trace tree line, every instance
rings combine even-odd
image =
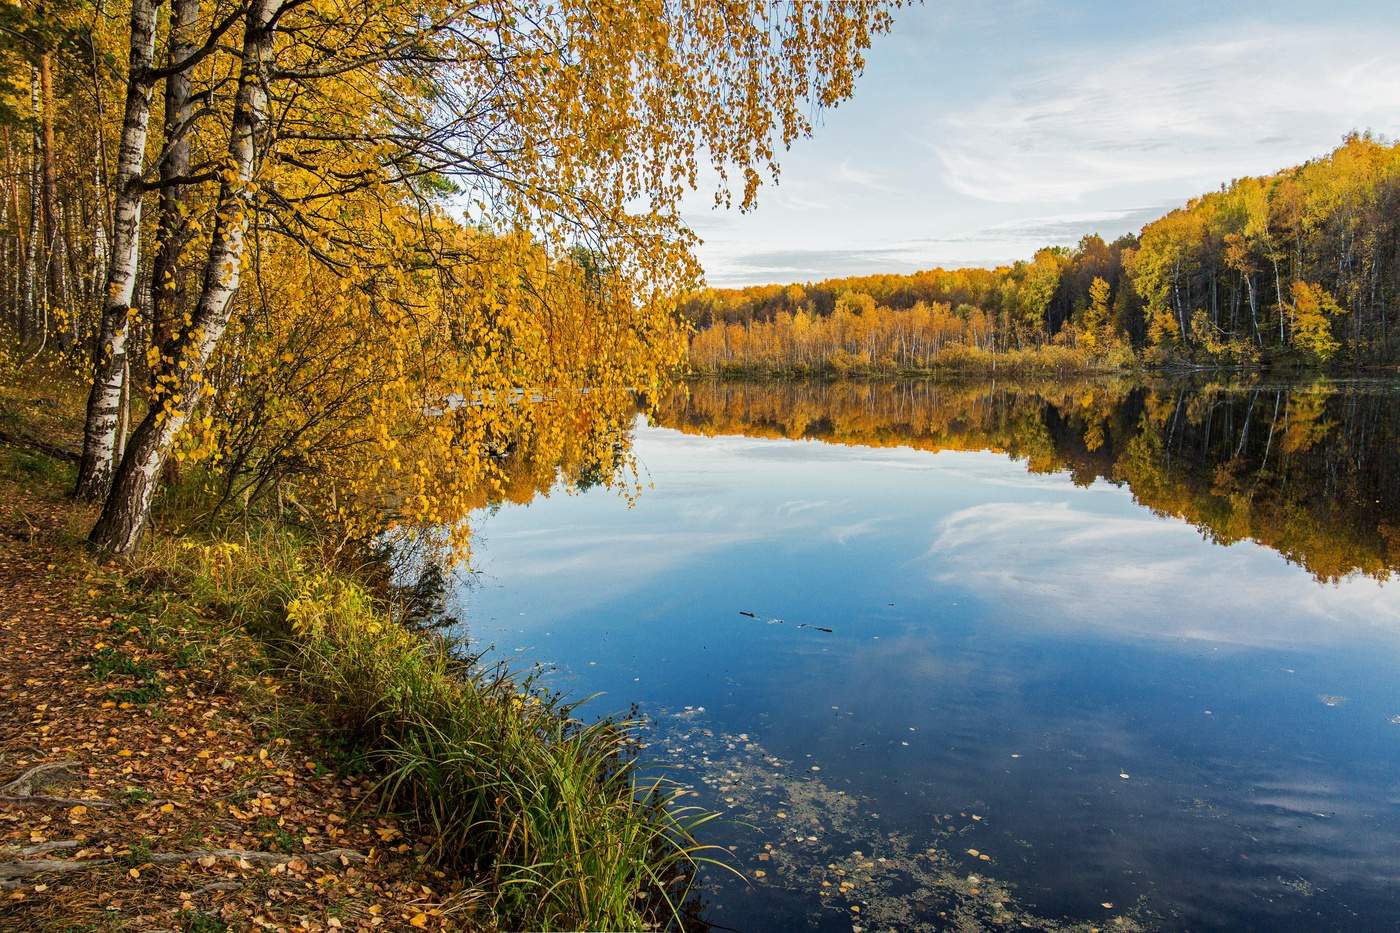
[[[811,131],[815,113],[850,96],[872,38],[890,27],[892,5],[670,0],[610,5],[574,0],[412,0],[390,3],[331,0],[25,0],[0,7],[0,315],[23,356],[52,355],[90,385],[76,495],[103,507],[90,539],[106,553],[131,552],[162,489],[197,486],[212,512],[245,511],[267,502],[361,542],[404,525],[445,527],[455,546],[465,547],[465,514],[485,496],[505,492],[522,449],[539,462],[575,462],[577,475],[608,482],[626,467],[626,426],[615,393],[668,380],[685,353],[675,301],[700,277],[678,204],[708,162],[720,202],[752,207],[762,178],[779,172],[775,154]]]
[[[1014,365],[1018,360],[1047,368],[1116,367],[1133,363],[1392,365],[1400,361],[1400,344],[1390,310],[1400,299],[1400,145],[1354,133],[1329,155],[1268,176],[1240,178],[1110,243],[1095,235],[1085,236],[1075,248],[1046,247],[1027,260],[992,269],[935,269],[907,275],[876,275],[833,279],[815,283],[704,290],[687,297],[683,308],[692,325],[691,359],[697,370],[913,370],[952,366]]]

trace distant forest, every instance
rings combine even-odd
[[[1400,299],[1400,145],[1357,133],[1327,156],[1267,176],[1241,178],[1110,243],[1090,234],[1074,248],[1046,247],[1029,259],[993,269],[945,269],[831,279],[816,283],[705,290],[686,299],[682,310],[693,325],[690,362],[699,371],[911,371],[946,368],[1106,369],[1138,364],[1376,366],[1400,363],[1400,338],[1391,312]]]

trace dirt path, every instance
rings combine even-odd
[[[105,612],[112,586],[73,541],[84,518],[62,499],[9,479],[0,482],[0,786],[0,929],[11,930],[386,929],[453,926],[471,900],[466,894],[449,897],[446,882],[423,869],[395,823],[360,805],[370,793],[368,782],[327,770],[327,754],[297,736],[277,734],[277,681],[247,670],[248,641],[231,632],[225,645],[152,644],[143,618]]]

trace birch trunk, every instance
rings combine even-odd
[[[47,277],[47,290],[46,299],[49,306],[68,311],[64,275],[64,258],[61,252],[62,239],[60,228],[57,191],[54,119],[54,99],[52,65],[52,56],[47,52],[40,56],[39,69],[41,102],[40,125],[42,144],[42,206],[45,248],[44,259]]]
[[[126,98],[119,150],[106,286],[84,432],[84,441],[75,496],[86,501],[96,501],[105,496],[110,486],[116,451],[116,434],[132,304],[137,281],[144,158],[148,134],[152,88],[149,78],[154,54],[156,25],[155,0],[133,0],[130,23],[130,56]]]
[[[171,182],[188,173],[191,159],[189,122],[192,111],[190,78],[186,72],[169,75],[165,83],[164,116],[164,149],[159,165],[159,176],[162,183],[160,194],[156,252],[151,277],[151,304],[152,340],[157,345],[164,344],[175,335],[174,322],[179,319],[186,302],[186,276],[179,259],[189,239],[188,226],[183,210],[186,194],[184,187]],[[201,0],[173,0],[169,42],[169,60],[172,64],[186,59],[195,51],[194,34],[198,19]]]
[[[15,316],[16,332],[22,341],[27,336],[26,329],[23,280],[24,232],[19,195],[20,183],[20,160],[14,156],[9,126],[0,128],[4,138],[9,229],[13,230],[6,268],[12,270],[9,285],[11,290],[10,303]]]
[[[4,178],[0,180],[0,274],[4,275],[2,300],[6,314],[14,313],[18,308],[16,300],[17,290],[13,288],[14,277],[10,271],[15,268],[11,252],[12,238],[10,231],[11,217],[10,211],[11,191],[15,184],[10,175],[10,152],[8,127],[4,127],[3,132],[5,154],[4,167]],[[18,334],[18,318],[14,323]]]
[[[1258,321],[1258,306],[1253,281],[1253,273],[1246,274],[1246,283],[1254,333],[1259,346],[1263,347],[1263,340]]]
[[[157,397],[132,436],[99,519],[90,535],[90,541],[105,554],[129,554],[135,549],[148,518],[151,503],[162,469],[174,442],[198,402],[208,361],[224,334],[241,277],[252,198],[252,183],[267,106],[267,88],[276,30],[275,22],[284,0],[253,0],[247,14],[238,87],[231,122],[226,175],[220,186],[215,223],[203,272],[200,294],[191,315],[191,323],[170,343],[171,371],[180,379]]]
[[[40,218],[39,187],[37,178],[38,164],[39,133],[37,127],[31,135],[27,173],[28,185],[28,228],[21,266],[21,280],[22,324],[20,335],[22,343],[37,338],[42,341],[43,333],[35,333],[39,315],[38,287],[34,274],[38,264],[37,247],[40,234]],[[39,106],[37,69],[31,69],[31,105],[36,112]]]

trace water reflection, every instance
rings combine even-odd
[[[1202,386],[1104,381],[1079,384],[697,384],[657,402],[652,422],[634,428],[633,449],[649,487],[632,506],[608,490],[546,497],[477,514],[476,583],[458,593],[472,636],[504,655],[557,666],[552,685],[578,696],[600,691],[599,714],[638,702],[655,723],[648,755],[679,767],[701,802],[735,818],[712,830],[748,881],[713,874],[706,890],[714,923],[745,930],[984,927],[1381,929],[1400,913],[1400,723],[1400,591],[1385,582],[1397,565],[1397,396],[1391,385]]]
[[[660,402],[657,423],[691,433],[798,439],[876,447],[900,446],[924,450],[997,450],[1025,460],[1030,473],[1068,471],[1077,485],[1088,485],[1099,478],[1128,485],[1137,500],[1159,514],[1187,520],[1220,545],[1251,539],[1275,549],[1324,581],[1356,572],[1386,579],[1400,564],[1400,387],[1392,382],[1328,382],[1271,385],[1105,380],[1076,382],[753,382],[695,381]]]

